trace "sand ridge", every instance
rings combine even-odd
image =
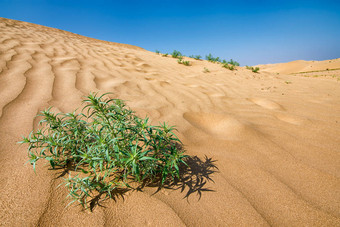
[[[290,62],[285,63],[271,64],[261,65],[257,65],[257,67],[260,67],[262,71],[278,73],[287,74],[305,73],[314,72],[320,74],[320,73],[324,73],[328,71],[334,74],[339,74],[340,66],[340,58],[328,60],[320,61],[310,61],[298,60]],[[336,72],[332,72],[330,71],[336,70]]]
[[[8,19],[0,18],[0,211],[0,225],[7,226],[224,226],[340,226],[340,156],[339,152],[340,138],[340,90],[338,81],[289,75],[292,65],[279,65],[283,71],[279,74],[263,69],[257,74],[239,66],[235,72],[225,69],[218,64],[190,59],[192,66],[179,65],[172,57],[164,57],[137,47],[97,40],[56,29]],[[113,97],[126,100],[128,105],[141,116],[149,116],[153,125],[164,121],[177,126],[179,138],[183,141],[188,154],[198,157],[197,164],[206,162],[205,157],[214,161],[218,169],[209,175],[213,181],[203,178],[204,182],[198,187],[184,185],[184,190],[164,189],[156,193],[157,189],[149,187],[139,191],[130,191],[114,200],[108,200],[91,212],[82,210],[79,206],[66,207],[69,201],[65,198],[68,189],[58,186],[64,180],[40,162],[35,175],[30,165],[24,165],[27,160],[26,147],[17,144],[22,135],[27,135],[36,125],[35,114],[52,105],[56,111],[72,111],[80,106],[83,96],[95,91],[113,93]],[[203,72],[205,66],[210,73]],[[310,62],[304,62],[305,68]]]

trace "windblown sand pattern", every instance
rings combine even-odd
[[[164,57],[137,47],[92,39],[60,30],[33,24],[0,18],[0,226],[232,226],[340,226],[340,82],[331,78],[310,78],[266,71],[256,74],[239,66],[236,71],[231,71],[218,64],[190,59],[192,66],[182,66],[172,57]],[[147,187],[140,191],[130,191],[112,200],[107,200],[91,211],[83,211],[80,206],[74,205],[65,208],[69,201],[65,197],[68,191],[64,186],[56,188],[63,180],[58,171],[50,171],[41,161],[35,174],[27,161],[26,147],[17,145],[22,135],[26,135],[38,124],[35,115],[40,111],[52,105],[56,111],[70,112],[81,106],[82,97],[96,91],[113,93],[113,97],[127,100],[127,104],[141,116],[149,116],[153,124],[165,121],[178,127],[178,135],[183,142],[189,155],[196,156],[203,162],[207,158],[215,161],[218,171],[211,171],[207,177],[201,175],[203,182],[193,181],[183,185],[183,189],[163,189],[157,192],[157,188]],[[293,73],[287,64],[286,69],[285,73]],[[209,69],[211,73],[203,73],[204,67]],[[333,66],[340,69],[340,60]],[[205,175],[198,167],[197,173]]]

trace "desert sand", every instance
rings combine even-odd
[[[340,59],[321,62],[298,61],[287,63],[261,66],[259,73],[254,73],[244,67],[239,67],[234,71],[222,68],[220,64],[186,58],[193,64],[188,67],[177,63],[177,59],[162,56],[135,46],[101,41],[60,30],[23,22],[0,18],[0,226],[7,226],[328,226],[340,226],[340,81],[332,77],[304,77],[302,72],[340,68]],[[142,117],[149,116],[153,125],[164,121],[178,128],[177,134],[184,144],[188,155],[197,156],[197,171],[183,187],[157,190],[154,186],[130,191],[113,199],[107,200],[89,212],[76,204],[66,207],[70,200],[64,198],[69,193],[64,186],[56,187],[64,181],[58,171],[49,170],[43,162],[38,162],[36,175],[28,162],[27,147],[18,144],[22,137],[37,127],[36,113],[52,105],[56,111],[70,112],[80,107],[82,98],[91,92],[112,92],[112,97],[126,100],[128,106]],[[211,167],[206,159],[213,161],[218,169]],[[333,73],[339,75],[339,71],[333,69]],[[203,72],[206,67],[211,72]]]
[[[261,71],[269,72],[273,73],[294,74],[310,74],[314,76],[315,75],[332,75],[339,76],[340,72],[340,58],[335,59],[320,61],[308,61],[300,60],[284,63],[272,64],[260,65],[256,65],[262,69]]]

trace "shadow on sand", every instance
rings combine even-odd
[[[189,156],[184,159],[187,165],[181,164],[179,167],[180,173],[179,178],[169,179],[162,184],[160,179],[155,179],[153,182],[147,181],[142,182],[138,187],[134,188],[118,188],[112,191],[111,192],[111,199],[115,201],[120,198],[124,200],[125,194],[126,192],[135,190],[140,191],[147,187],[150,188],[158,188],[153,194],[158,193],[161,189],[174,190],[181,190],[182,193],[185,193],[183,199],[188,199],[190,195],[194,194],[198,195],[200,200],[203,192],[213,192],[214,190],[209,188],[206,186],[207,182],[214,182],[212,178],[212,174],[218,171],[218,169],[215,163],[217,161],[205,156],[203,160],[196,156]],[[98,206],[103,208],[102,202],[110,198],[109,196],[104,193],[98,193],[92,196],[90,200],[88,200],[87,207],[92,211]],[[70,171],[68,170],[74,169],[74,166],[70,165],[61,172],[57,178],[63,177]]]

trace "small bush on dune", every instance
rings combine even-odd
[[[155,51],[156,54],[160,54],[160,51],[158,50]]]
[[[130,188],[129,182],[154,182],[158,181],[162,184],[168,180],[175,180],[179,175],[179,164],[184,162],[186,156],[179,146],[181,142],[174,133],[175,128],[164,123],[159,126],[152,126],[148,124],[148,118],[142,119],[135,115],[125,104],[122,100],[105,98],[105,95],[90,94],[84,102],[86,105],[81,113],[53,113],[50,108],[38,114],[43,118],[40,122],[41,128],[30,133],[28,137],[24,137],[20,143],[28,144],[28,151],[29,161],[35,170],[36,163],[41,159],[47,160],[53,169],[60,167],[69,170],[69,175],[65,183],[69,190],[69,196],[73,198],[73,202],[78,201],[81,205],[87,207],[88,200],[94,198],[96,194],[105,195],[111,198],[113,191]]]
[[[203,72],[205,73],[209,73],[211,71],[207,68],[205,66]]]
[[[261,69],[258,67],[253,68],[255,67],[253,67],[247,66],[245,67],[255,73],[259,73],[257,72]]]
[[[235,66],[233,65],[227,64],[229,63],[226,63],[222,64],[222,67],[226,68],[230,70],[235,70]]]
[[[189,57],[194,59],[197,60],[201,60],[201,56],[199,55],[190,55]]]
[[[258,67],[253,68],[252,66],[252,72],[257,73],[258,73],[258,72],[260,68]]]
[[[177,58],[183,56],[181,53],[181,52],[174,50],[172,54],[171,54],[173,58]]]
[[[211,62],[220,62],[221,61],[219,57],[213,57],[211,53],[208,55],[206,55],[206,60],[207,60]]]
[[[189,61],[183,61],[182,63],[184,64],[182,65],[189,66],[191,65]]]
[[[191,65],[189,61],[183,61],[183,58],[180,58],[180,60],[179,58],[177,62],[180,64],[182,64],[186,66],[190,66]]]
[[[227,63],[234,66],[240,66],[240,64],[232,59],[231,58],[229,62],[227,62]]]
[[[195,55],[194,58],[196,60],[201,60],[202,57],[199,55]]]
[[[168,55],[168,53],[166,53],[161,55],[164,57],[167,57]]]

